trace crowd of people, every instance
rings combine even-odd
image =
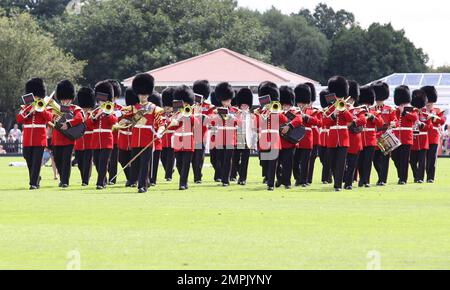
[[[16,154],[21,152],[22,135],[22,131],[19,129],[19,125],[18,124],[14,124],[13,128],[11,128],[7,135],[7,130],[4,128],[2,123],[0,123],[0,155],[5,154]]]

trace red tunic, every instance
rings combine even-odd
[[[23,124],[23,147],[44,147],[48,146],[47,141],[47,136],[46,131],[47,123],[52,120],[52,113],[47,110],[40,112],[34,112],[27,116],[30,110],[31,110],[31,106],[22,106],[22,109],[16,118],[18,124]]]
[[[407,114],[402,114],[398,108],[396,111],[397,120],[398,118],[397,126],[393,129],[394,133],[401,142],[402,145],[413,145],[413,128],[416,123],[418,119],[418,116],[416,111],[410,112],[405,113]]]
[[[228,120],[224,120],[221,116],[216,113],[210,115],[206,124],[216,128],[216,134],[211,137],[211,141],[213,148],[220,149],[232,149],[236,147],[237,135],[236,137],[237,132],[238,120],[236,116],[238,112],[237,108],[231,107],[229,110]]]
[[[313,146],[320,145],[320,131],[322,124],[322,118],[323,114],[322,113],[319,109],[315,108],[312,109],[314,110],[312,116],[316,118],[318,124],[311,126],[313,134]]]
[[[433,126],[429,128],[428,133],[429,144],[438,144],[440,143],[441,131],[440,132],[441,126],[445,124],[446,120],[444,116],[444,111],[438,108],[433,108],[431,112],[427,112],[427,113],[431,113],[438,116],[440,118],[438,119],[431,119],[432,123]]]
[[[93,127],[93,132],[91,142],[91,146],[93,150],[100,149],[113,149],[114,144],[113,143],[113,137],[112,128],[117,122],[117,117],[113,114],[108,115],[102,114],[100,117],[94,120],[92,117],[87,119],[86,124]]]
[[[54,131],[53,129],[52,142],[52,146],[63,146],[74,145],[75,141],[71,140],[55,129]],[[70,110],[73,114],[73,119],[68,121],[67,123],[71,126],[73,127],[79,125],[83,122],[83,118],[82,109],[79,107],[75,105],[70,105]]]
[[[189,117],[183,117],[179,120],[179,124],[172,129],[174,130],[173,137],[173,147],[175,152],[194,152],[195,147],[194,136],[194,127],[198,121],[199,120],[192,115]]]
[[[422,109],[420,112],[419,117],[418,131],[414,131],[414,136],[413,145],[411,149],[412,150],[414,151],[427,150],[429,149],[429,145],[428,134],[429,129],[433,127],[432,120],[428,118],[428,116],[423,112],[426,112],[426,109]]]
[[[172,146],[172,139],[174,131],[172,127],[170,128],[167,127],[170,125],[170,119],[173,114],[167,114],[166,112],[164,120],[164,126],[168,129],[164,135],[163,136],[161,142],[162,140],[162,148],[171,148]]]
[[[378,112],[380,112],[382,118],[384,122],[383,126],[379,128],[377,128],[377,139],[381,138],[381,137],[387,130],[390,126],[392,122],[396,124],[398,120],[397,119],[396,111],[393,107],[386,105],[381,105],[375,107]],[[376,150],[380,150],[381,149],[377,146],[376,145]]]
[[[113,143],[114,145],[118,145],[119,130],[118,132],[118,130],[114,130],[113,133]],[[115,106],[114,110],[115,112],[120,111],[121,111],[123,107],[120,105],[116,103]]]
[[[303,110],[303,113],[309,117],[305,119],[303,119],[303,125],[305,126],[306,132],[306,133],[303,139],[298,143],[296,147],[302,149],[313,149],[314,143],[313,128],[311,127],[315,126],[316,128],[319,123],[318,119],[314,116],[316,113],[315,109],[311,108],[307,108]]]
[[[334,109],[331,109],[327,114],[324,119],[324,124],[330,128],[329,135],[327,139],[327,147],[329,148],[346,147],[350,147],[348,124],[353,121],[353,115],[348,111],[339,112],[337,118],[333,115]]]
[[[362,151],[363,147],[362,138],[362,134],[360,133],[353,133],[350,129],[349,131],[349,146],[350,144],[348,151],[349,154],[353,154],[355,155]],[[349,111],[353,114],[354,118],[354,121],[358,127],[366,125],[367,121],[365,117],[365,112],[366,111],[362,110],[353,109]]]
[[[80,151],[91,150],[92,148],[92,140],[93,128],[92,124],[87,124],[86,122],[86,129],[85,133],[82,138],[79,139],[75,141],[74,148],[75,151]],[[86,120],[92,117],[91,116],[89,112],[85,117],[85,112],[82,112],[85,120]]]
[[[155,104],[148,103],[148,108],[144,108],[143,106],[139,104],[134,106],[136,111],[145,110],[146,112],[142,121],[133,127],[132,134],[132,141],[131,148],[143,148],[150,144],[155,138],[154,134],[164,125],[163,109],[154,105]],[[151,149],[154,146],[150,146]]]
[[[381,115],[382,114],[376,114],[378,113],[374,110],[369,110],[369,113],[375,116],[373,120],[367,119],[367,122],[363,130],[362,137],[363,148],[364,147],[378,147],[377,144],[377,128],[379,128],[383,127],[384,123],[384,121]]]

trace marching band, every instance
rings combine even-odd
[[[97,171],[96,189],[100,190],[115,184],[123,172],[126,179],[126,187],[136,187],[139,193],[146,193],[149,187],[157,184],[158,164],[162,163],[166,181],[172,181],[175,167],[180,177],[178,189],[187,191],[190,167],[196,184],[202,184],[204,160],[208,150],[214,171],[214,181],[227,188],[232,181],[244,187],[247,183],[249,161],[252,151],[257,151],[262,169],[263,182],[269,191],[282,186],[290,190],[293,176],[296,186],[307,188],[313,183],[315,161],[318,156],[322,165],[321,183],[333,185],[335,191],[351,190],[356,180],[359,187],[370,187],[372,163],[378,175],[377,186],[386,186],[391,156],[397,169],[398,185],[408,183],[408,170],[411,166],[415,183],[434,183],[438,146],[442,127],[445,123],[444,111],[435,106],[438,97],[435,87],[427,86],[411,92],[407,86],[398,86],[394,92],[395,108],[384,104],[390,95],[389,86],[382,82],[360,87],[358,83],[339,76],[330,78],[327,89],[319,93],[321,108],[315,108],[316,88],[312,83],[300,84],[292,88],[267,81],[260,84],[257,93],[260,107],[253,109],[254,93],[247,87],[236,91],[226,82],[218,83],[213,90],[207,80],[196,81],[191,88],[185,85],[163,90],[160,96],[155,90],[155,80],[150,74],[142,73],[134,78],[131,87],[125,90],[125,106],[116,103],[122,94],[120,82],[108,80],[97,83],[94,89],[83,87],[76,93],[73,84],[67,80],[60,81],[51,97],[47,95],[45,82],[39,78],[30,79],[25,86],[24,104],[17,116],[17,122],[23,126],[23,155],[28,166],[30,191],[39,189],[42,156],[47,143],[47,128],[53,128],[52,143],[56,167],[59,174],[61,188],[69,188],[73,153],[77,162],[83,186],[89,186],[93,164]]]

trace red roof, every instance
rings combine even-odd
[[[303,76],[290,72],[286,70],[257,60],[243,55],[225,48],[221,48],[192,58],[149,71],[149,73],[155,78],[157,86],[174,86],[182,84],[192,84],[195,80],[208,79],[212,86],[221,82],[226,81],[235,86],[257,86],[264,81],[271,81],[279,85],[289,85],[293,86],[300,83],[309,82],[319,85],[318,82]],[[134,77],[123,80],[124,85],[129,87]]]

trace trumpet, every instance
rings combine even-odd
[[[323,113],[327,118],[331,116],[331,114],[326,114],[333,108],[338,111],[341,112],[348,110],[347,109],[347,104],[351,97],[346,98],[348,99],[338,99],[330,106],[323,111]]]
[[[101,109],[102,110],[104,114],[108,115],[112,115],[110,114],[114,113],[115,104],[112,102],[108,101],[106,102],[94,109],[91,113],[93,116],[94,112],[96,112]]]
[[[441,119],[438,115],[431,113],[425,112],[421,112],[426,116],[427,116],[428,119],[438,120],[442,120]]]

